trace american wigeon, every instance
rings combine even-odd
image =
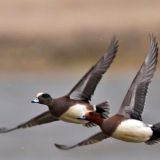
[[[67,150],[78,146],[82,146],[96,143],[110,137],[124,141],[129,142],[133,142],[137,143],[144,142],[147,144],[153,144],[159,141],[160,139],[160,123],[154,124],[153,125],[147,124],[142,121],[142,113],[144,108],[146,93],[147,95],[147,90],[155,71],[157,62],[158,52],[158,45],[156,39],[152,36],[150,36],[150,45],[148,53],[145,60],[137,74],[134,79],[124,99],[117,114],[114,115],[109,118],[105,119],[103,119],[95,112],[88,112],[80,118],[88,120],[95,123],[100,126],[102,132],[100,132],[74,145],[69,146],[57,144],[54,145],[60,149]]]
[[[47,123],[55,121],[61,120],[72,123],[77,123],[82,124],[88,127],[89,127],[96,125],[92,122],[90,122],[78,118],[85,114],[87,111],[99,113],[97,114],[104,118],[108,116],[108,103],[107,101],[99,104],[95,106],[90,103],[91,98],[94,93],[95,89],[102,77],[102,76],[107,70],[110,66],[116,55],[116,54],[118,47],[118,42],[115,37],[111,40],[111,41],[107,51],[99,60],[96,64],[91,67],[88,71],[78,82],[71,90],[69,93],[62,97],[58,98],[53,98],[47,93],[38,93],[36,97],[32,102],[32,103],[36,103],[43,104],[48,106],[49,110],[35,117],[28,121],[17,126],[13,128],[8,129],[4,127],[0,129],[0,133],[4,133],[18,129],[23,128],[30,127]]]

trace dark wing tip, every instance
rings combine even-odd
[[[54,145],[59,149],[62,150],[68,150],[73,148],[77,146],[73,145],[75,146],[69,146],[58,144],[55,143]]]
[[[153,33],[149,33],[149,37],[150,41],[152,41],[156,42],[157,40],[156,39],[156,35],[155,37]]]
[[[157,56],[158,58],[158,43],[155,36],[153,34],[149,34],[150,43],[149,52],[148,50],[148,55],[145,61],[146,65],[149,64],[148,67],[150,68],[149,71],[152,71],[151,74],[153,78],[154,71],[155,71],[158,60]]]
[[[153,34],[149,34],[150,44],[150,52],[158,52],[158,42],[156,38]]]
[[[113,35],[112,40],[111,38],[111,43],[115,42],[113,43],[118,44],[118,40],[116,36],[117,35]]]
[[[7,129],[6,127],[2,127],[1,129],[0,127],[0,133],[6,133]]]
[[[113,52],[117,52],[118,51],[118,47],[119,47],[118,41],[116,37],[117,36],[113,36],[113,38],[111,40],[110,44],[108,48],[108,52],[112,52],[111,51]],[[115,51],[113,51],[113,50],[114,50]]]
[[[11,132],[12,131],[17,129],[17,127],[9,129],[5,127],[1,127],[3,128],[0,128],[0,134],[3,133]]]

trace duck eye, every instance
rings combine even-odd
[[[50,98],[50,95],[48,94],[43,94],[42,97],[45,98]]]

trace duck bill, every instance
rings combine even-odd
[[[30,102],[32,103],[39,103],[39,99],[37,98],[35,98],[35,99]]]

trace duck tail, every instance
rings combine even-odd
[[[144,142],[149,145],[152,145],[159,142],[160,140],[160,122],[158,123],[157,123],[153,125],[152,124],[151,130],[152,128],[153,133],[150,139],[148,141]]]
[[[96,112],[100,114],[102,118],[108,118],[109,116],[110,110],[110,106],[108,101],[104,101],[106,102],[103,102],[99,104],[96,105]]]

